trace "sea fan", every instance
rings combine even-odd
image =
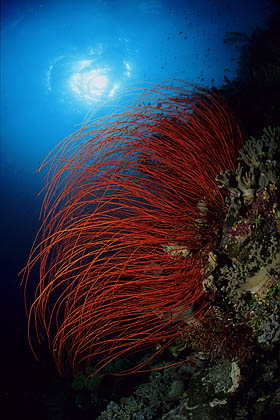
[[[225,211],[224,193],[217,186],[215,178],[222,170],[235,168],[237,153],[243,142],[238,121],[218,95],[211,91],[181,82],[174,86],[159,85],[145,92],[145,99],[123,112],[88,124],[64,140],[48,157],[42,166],[49,165],[42,211],[42,225],[33,245],[28,262],[23,273],[27,286],[31,268],[40,263],[39,280],[29,312],[29,338],[31,343],[31,327],[34,321],[39,342],[45,330],[59,371],[63,371],[68,362],[74,371],[91,363],[97,372],[117,357],[136,352],[146,348],[154,348],[153,355],[169,345],[180,335],[180,326],[196,321],[205,313],[209,304],[202,286],[203,274],[208,264],[208,254],[216,248]],[[149,359],[132,368],[132,372],[142,370]]]

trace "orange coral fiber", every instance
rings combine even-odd
[[[143,104],[129,107],[127,111],[88,125],[64,140],[41,165],[49,164],[42,214],[42,226],[33,245],[24,273],[24,280],[28,280],[33,265],[40,264],[40,275],[33,302],[29,310],[29,330],[34,321],[39,342],[45,330],[59,371],[65,369],[65,354],[74,372],[83,364],[93,363],[97,372],[117,357],[159,344],[164,348],[178,337],[181,326],[203,315],[209,306],[202,285],[203,271],[207,265],[209,252],[215,249],[225,209],[224,196],[215,183],[215,177],[222,169],[234,169],[237,152],[243,140],[237,120],[217,94],[181,82],[176,87],[157,86],[149,91]],[[145,363],[136,366],[132,371],[140,370]]]

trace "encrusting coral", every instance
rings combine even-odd
[[[234,301],[234,296],[230,297],[232,293],[237,295],[235,305],[240,309],[241,301],[239,296],[247,292],[256,293],[268,279],[270,270],[276,267],[280,261],[279,230],[279,197],[280,167],[279,163],[280,151],[280,127],[273,128],[269,127],[264,129],[262,138],[258,140],[251,138],[246,142],[240,153],[239,163],[235,171],[221,172],[216,179],[221,188],[227,188],[231,194],[227,197],[228,211],[225,219],[220,246],[214,253],[220,263],[211,268],[204,283],[207,288],[215,276],[214,285],[219,286],[219,290],[225,290],[227,295],[226,299]]]
[[[249,138],[240,151],[239,164],[235,170],[222,171],[216,178],[219,187],[230,191],[226,201],[228,208],[217,249],[209,254],[209,263],[203,282],[205,289],[212,301],[212,306],[208,313],[199,323],[185,329],[185,338],[196,349],[204,350],[209,353],[210,358],[227,357],[240,361],[244,361],[253,354],[254,346],[258,343],[269,344],[279,342],[280,325],[278,313],[280,306],[279,282],[280,278],[280,214],[279,210],[280,188],[280,127],[268,127],[263,130],[262,139]]]

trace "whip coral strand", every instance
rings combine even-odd
[[[127,111],[88,124],[64,140],[47,158],[42,166],[49,165],[42,211],[42,225],[33,245],[23,276],[27,286],[31,270],[38,262],[40,267],[39,280],[29,312],[29,338],[31,343],[31,327],[34,322],[39,342],[46,333],[57,367],[61,373],[67,363],[75,371],[85,364],[93,363],[97,372],[117,357],[160,344],[163,349],[179,336],[181,326],[202,316],[207,309],[208,303],[202,286],[203,272],[208,262],[208,254],[215,249],[225,209],[224,194],[216,185],[215,177],[222,170],[235,168],[237,152],[242,143],[242,135],[236,118],[218,95],[204,89],[196,88],[182,82],[176,86],[157,86],[146,92],[145,102],[129,107]],[[142,370],[145,363],[141,363],[130,371]]]

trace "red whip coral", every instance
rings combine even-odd
[[[181,83],[174,87],[158,85],[147,92],[143,103],[129,107],[127,111],[96,122],[92,122],[64,140],[48,157],[42,166],[49,164],[42,214],[42,226],[32,248],[28,262],[24,270],[24,280],[28,279],[32,267],[39,261],[40,275],[33,302],[29,310],[29,330],[34,321],[39,341],[44,329],[58,367],[61,372],[65,364],[64,353],[74,372],[83,364],[93,363],[97,372],[116,357],[160,344],[163,349],[178,337],[180,326],[204,314],[208,306],[202,285],[203,272],[208,262],[208,255],[216,246],[225,208],[223,193],[215,183],[215,177],[222,170],[234,168],[238,150],[243,142],[238,122],[221,98],[212,92]],[[135,367],[132,371],[141,370],[143,363]]]

